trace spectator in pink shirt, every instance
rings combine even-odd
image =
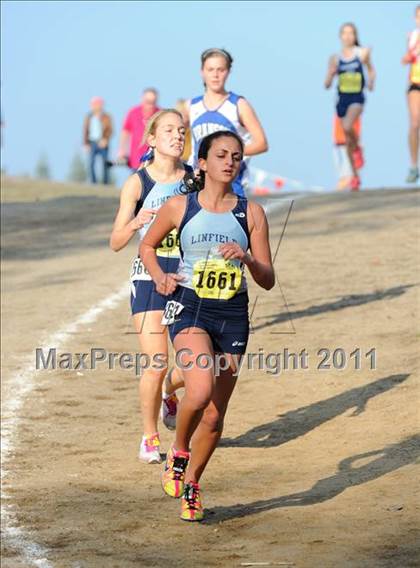
[[[148,121],[153,114],[160,110],[157,105],[158,99],[158,91],[153,88],[148,88],[143,91],[141,105],[131,108],[126,117],[124,122],[120,140],[120,145],[118,153],[118,159],[123,160],[128,158],[128,165],[134,172],[138,168],[141,156],[146,152],[148,145],[143,142],[143,135]]]

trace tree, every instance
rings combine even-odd
[[[79,153],[76,153],[73,158],[70,167],[68,178],[69,180],[77,183],[81,183],[86,182],[87,178],[87,173],[86,168],[84,162]]]
[[[47,157],[45,153],[42,153],[36,165],[35,170],[35,175],[37,178],[44,179],[50,179],[50,170]]]

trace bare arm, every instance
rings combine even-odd
[[[242,124],[250,134],[252,139],[251,143],[246,145],[244,152],[247,156],[255,155],[268,151],[268,144],[265,133],[259,120],[254,110],[247,100],[240,98],[238,102],[238,108],[239,118]]]
[[[331,87],[335,74],[336,76],[337,70],[337,60],[335,55],[332,55],[329,59],[328,63],[327,74],[324,83],[325,88],[328,89]]]
[[[260,205],[253,202],[248,202],[248,215],[250,219],[250,246],[251,254],[242,250],[237,243],[228,243],[219,247],[220,251],[226,260],[236,258],[240,260],[247,266],[253,278],[257,284],[265,289],[270,290],[275,285],[275,280],[274,269],[272,263],[269,241],[269,235],[268,224],[264,210]]]
[[[419,55],[420,51],[420,42],[418,39],[415,46],[415,47],[410,46],[410,38],[411,34],[408,35],[407,50],[402,59],[401,62],[404,65],[411,64],[415,63],[418,55]]]
[[[116,252],[124,248],[138,230],[152,219],[154,210],[148,209],[141,209],[136,217],[134,217],[135,208],[141,194],[141,183],[139,178],[136,174],[130,176],[125,183],[121,191],[119,208],[115,219],[110,239],[110,248]]]
[[[374,88],[376,76],[376,73],[371,60],[371,48],[363,48],[361,59],[366,66],[368,73],[368,81],[367,83],[368,89],[372,91]]]
[[[192,126],[190,120],[190,116],[191,100],[189,99],[185,101],[185,107],[188,114],[188,126],[190,133],[190,154],[187,159],[187,163],[192,167],[194,166],[194,148],[193,137]]]
[[[414,63],[416,59],[416,56],[411,53],[413,52],[407,51],[403,57],[401,61],[402,64],[405,65]]]
[[[271,253],[269,241],[269,231],[267,219],[263,208],[258,204],[251,202],[248,205],[253,223],[250,234],[250,246],[251,254],[247,253],[247,258],[243,261],[248,267],[255,282],[262,287],[269,290],[275,285],[275,278],[274,269],[272,263]]]
[[[161,294],[168,295],[174,292],[178,282],[182,280],[182,276],[170,273],[166,274],[160,267],[157,259],[156,250],[160,245],[165,236],[179,225],[185,206],[186,196],[176,196],[169,199],[159,210],[155,220],[146,233],[139,246],[139,254],[147,270],[155,283],[157,291]]]

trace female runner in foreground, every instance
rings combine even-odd
[[[357,171],[362,168],[364,164],[363,153],[353,126],[357,118],[362,114],[365,100],[364,93],[365,79],[362,65],[366,66],[368,73],[367,85],[369,90],[373,91],[375,79],[375,72],[371,61],[369,48],[360,47],[356,26],[351,23],[346,23],[340,27],[340,36],[342,44],[341,54],[330,56],[327,74],[325,81],[325,88],[330,89],[335,75],[338,75],[338,101],[336,107],[337,113],[342,123],[346,138],[346,144],[353,175],[351,182],[351,190],[360,190],[360,179]]]
[[[261,206],[235,195],[231,187],[240,169],[243,155],[243,143],[238,135],[228,131],[219,131],[203,139],[198,153],[200,178],[188,188],[187,194],[171,198],[159,211],[155,221],[143,239],[140,248],[140,255],[161,294],[168,295],[173,294],[165,310],[171,338],[177,354],[183,353],[181,360],[186,391],[178,409],[175,442],[169,450],[162,479],[163,490],[172,497],[181,497],[181,520],[200,521],[203,517],[199,480],[222,434],[224,416],[237,379],[239,361],[245,352],[249,333],[247,286],[243,270],[246,265],[253,278],[259,285],[268,290],[274,286],[275,279],[269,243],[267,218]],[[156,251],[163,236],[175,228],[179,233],[181,258],[178,274],[165,274],[159,266]],[[209,361],[214,362],[215,356],[222,357],[224,370],[215,375],[215,365],[201,364]],[[178,315],[171,324],[175,310]]]
[[[225,89],[226,82],[229,76],[233,61],[231,55],[224,49],[211,48],[203,52],[201,56],[201,74],[205,88],[205,94],[194,98],[189,103],[190,125],[193,145],[191,158],[189,163],[195,167],[197,166],[198,150],[201,140],[206,136],[218,130],[229,130],[237,133],[245,145],[244,152],[245,158],[242,162],[238,175],[232,185],[234,192],[241,196],[245,196],[245,191],[247,176],[247,165],[250,156],[256,155],[268,151],[268,145],[264,131],[255,112],[249,102],[243,97]]]
[[[129,177],[122,189],[119,208],[111,235],[110,246],[115,252],[124,248],[137,231],[142,239],[160,207],[171,197],[175,195],[186,174],[186,169],[180,158],[184,148],[184,126],[181,114],[172,108],[158,111],[151,119],[146,130],[145,139],[152,150],[152,157],[145,168],[140,169]],[[131,307],[136,331],[139,339],[141,351],[149,356],[152,362],[156,353],[168,356],[168,339],[166,327],[160,324],[167,299],[158,293],[150,276],[139,258],[134,261],[131,277]],[[167,368],[157,368],[156,364],[144,370],[139,385],[140,403],[143,417],[144,433],[140,444],[139,458],[148,463],[161,463],[160,444],[157,423],[162,397],[162,384]],[[164,272],[176,272],[179,261],[179,251],[176,232],[168,231],[162,238],[157,251],[157,257],[160,269]],[[175,425],[175,419],[177,399],[171,392],[169,397],[164,391],[163,416],[164,424],[173,429]],[[174,387],[182,386],[181,376],[175,371],[170,374]]]
[[[410,65],[409,80],[409,85],[407,93],[407,100],[410,118],[409,139],[409,145],[411,165],[406,181],[408,183],[415,183],[419,178],[419,170],[418,166],[419,154],[420,114],[420,5],[417,5],[415,15],[416,29],[409,34],[408,45],[408,49],[402,60],[402,63]]]

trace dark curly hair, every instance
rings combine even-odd
[[[215,140],[224,137],[228,137],[233,138],[238,141],[243,155],[244,150],[244,145],[242,140],[238,134],[234,132],[226,130],[227,131],[217,131],[203,138],[200,144],[198,154],[198,159],[207,159],[209,150]],[[193,172],[187,172],[185,175],[179,190],[181,194],[186,194],[200,191],[204,188],[205,182],[205,171],[200,169],[197,177]]]

